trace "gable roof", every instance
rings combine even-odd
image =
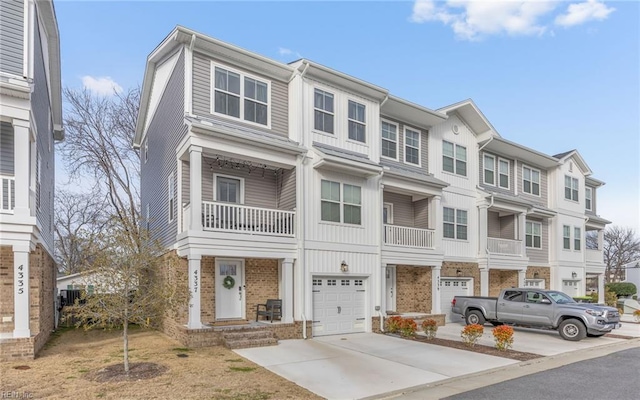
[[[490,131],[493,131],[498,137],[500,136],[493,126],[480,110],[472,99],[468,99],[437,109],[436,111],[449,115],[455,112],[459,114],[462,118],[477,135]]]
[[[489,150],[498,154],[507,155],[526,162],[526,163],[546,169],[555,167],[559,165],[559,161],[555,158],[516,143],[497,136],[494,136],[489,139],[479,143],[480,150],[485,149]]]
[[[592,174],[592,171],[587,164],[578,151],[574,149],[566,152],[560,153],[553,157],[565,163],[569,158],[573,158],[578,165],[581,170],[583,171],[585,176],[588,176]]]
[[[381,109],[380,114],[399,119],[401,121],[417,127],[424,127],[428,128],[441,122],[449,118],[446,114],[441,112],[432,110],[390,94],[381,105]]]

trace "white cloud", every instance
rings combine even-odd
[[[570,27],[582,24],[594,20],[600,21],[606,19],[616,8],[608,7],[603,3],[597,0],[589,0],[585,2],[570,4],[567,9],[566,13],[556,17],[555,22],[558,25],[566,27]]]
[[[289,56],[294,56],[299,59],[303,57],[299,53],[287,48],[281,47],[278,48],[278,53],[279,55],[284,57]]]
[[[548,32],[548,22],[557,5],[558,1],[534,0],[450,0],[443,2],[439,2],[432,0],[415,0],[410,21],[417,23],[440,22],[451,27],[457,37],[466,40],[478,40],[491,35],[505,34],[513,36],[530,35],[542,35]],[[613,9],[608,8],[596,0],[589,0],[585,3],[569,5],[567,17],[571,16],[571,21],[581,19],[580,23],[595,19],[604,19]]]
[[[124,89],[110,77],[101,77],[95,78],[91,76],[87,75],[81,78],[84,88],[96,94],[104,96],[108,96],[112,95],[117,92],[120,92]]]

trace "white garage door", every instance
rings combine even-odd
[[[441,278],[441,310],[444,314],[447,322],[451,322],[451,302],[456,295],[464,296],[468,296],[472,295],[471,281],[467,279],[449,279]]]
[[[317,336],[361,332],[365,331],[365,292],[364,279],[358,278],[313,277],[313,322],[312,326],[313,336]]]

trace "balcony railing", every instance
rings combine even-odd
[[[487,240],[487,247],[490,253],[500,254],[505,255],[523,255],[523,250],[522,241],[518,240],[514,240],[497,238],[493,238],[489,237]]]
[[[604,263],[604,258],[603,251],[594,249],[586,249],[585,253],[586,259],[587,262],[600,263]]]
[[[212,202],[202,202],[202,219],[203,229],[209,231],[220,231],[261,235],[292,237],[295,235],[294,227],[295,211],[289,211],[246,206],[235,204]],[[189,205],[184,210],[184,228],[188,230],[189,212]]]
[[[434,230],[400,226],[384,224],[384,235],[383,239],[385,244],[410,247],[417,247],[421,248],[434,249],[434,240],[435,232]]]
[[[15,178],[12,176],[6,176],[0,175],[0,212],[5,213],[13,213],[15,206]]]

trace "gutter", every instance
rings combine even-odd
[[[495,136],[491,136],[488,141],[479,148],[478,151],[482,151],[489,143],[493,141],[494,137]]]

